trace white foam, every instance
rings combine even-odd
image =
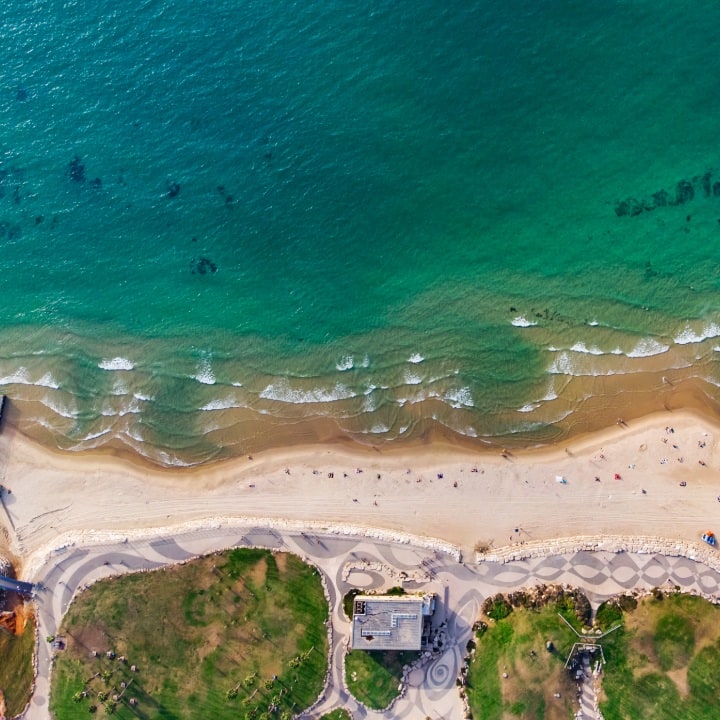
[[[520,408],[519,407],[518,412],[525,413],[531,412],[538,408],[541,405],[538,403],[527,403]]]
[[[664,353],[669,350],[669,346],[661,343],[652,338],[644,338],[639,340],[634,349],[627,353],[627,357],[632,358],[648,357]]]
[[[115,379],[111,393],[116,396],[120,396],[127,395],[129,391],[128,387],[125,381],[119,377]]]
[[[128,428],[126,431],[127,436],[136,441],[144,444],[144,439],[138,429],[134,428]]]
[[[115,371],[120,370],[128,371],[134,369],[134,364],[128,359],[119,356],[109,359],[104,359],[99,362],[98,367],[102,369]]]
[[[56,400],[48,396],[42,397],[41,403],[57,414],[64,417],[73,419],[77,418],[79,413],[77,409],[68,405],[69,406],[64,406]]]
[[[118,415],[121,417],[128,414],[136,414],[141,412],[141,408],[138,400],[133,397],[129,404],[123,407],[118,411]]]
[[[587,322],[587,325],[594,327],[599,326],[600,323],[596,320],[592,320]]]
[[[40,379],[33,384],[40,386],[47,387],[53,389],[59,389],[59,383],[55,379],[51,373],[47,372]]]
[[[414,353],[408,358],[408,362],[415,364],[417,364],[423,362],[425,358],[420,354],[418,353]]]
[[[352,398],[356,395],[349,388],[337,382],[332,389],[318,388],[307,390],[296,388],[292,388],[286,379],[282,379],[274,383],[269,384],[260,394],[260,398],[295,404],[324,403]]]
[[[516,327],[532,327],[537,325],[537,322],[527,320],[523,315],[519,315],[512,320],[511,324]]]
[[[690,344],[702,342],[704,340],[720,336],[720,325],[713,322],[704,327],[702,331],[698,334],[688,323],[685,327],[675,338],[674,340],[676,344]]]
[[[198,365],[197,370],[197,374],[192,377],[202,384],[211,385],[215,384],[216,380],[209,361],[208,359],[203,359]]]
[[[4,385],[17,384],[45,387],[52,389],[59,389],[59,384],[52,375],[51,373],[47,372],[40,378],[36,381],[32,381],[26,368],[20,367],[16,372],[6,376],[0,377],[0,386]]]
[[[384,434],[390,431],[390,427],[381,423],[379,423],[372,426],[368,431],[369,433],[376,434]]]
[[[601,355],[605,354],[604,352],[595,346],[587,347],[584,342],[580,341],[575,343],[570,349],[570,350],[574,352],[589,354],[594,355]]]
[[[423,381],[423,377],[417,373],[408,369],[404,371],[403,377],[405,384],[410,385],[415,385],[419,384]]]
[[[21,366],[19,369],[10,375],[0,377],[0,385],[19,384],[31,385],[34,384],[30,381],[27,369]]]
[[[111,432],[111,428],[107,428],[100,431],[90,434],[84,438],[81,442],[86,442],[97,439]]]
[[[554,374],[575,375],[574,366],[567,352],[564,351],[559,353],[548,369],[549,373]]]
[[[236,398],[232,396],[226,396],[228,397],[215,399],[207,403],[200,408],[200,410],[207,411],[223,410],[232,408],[243,407],[238,402]]]
[[[447,391],[444,396],[444,400],[456,408],[463,407],[473,407],[473,401],[471,391],[469,387],[463,387],[461,388]]]
[[[101,410],[101,415],[108,417],[112,417],[116,416],[121,417],[130,414],[137,414],[141,412],[140,400],[133,396],[131,400],[119,408],[113,407],[111,404],[105,403]]]
[[[362,412],[371,412],[375,411],[377,407],[377,403],[374,396],[371,394],[366,394],[363,398],[362,407]]]
[[[340,359],[336,364],[336,369],[339,371],[344,371],[352,369],[354,366],[354,359],[351,355],[347,355]]]

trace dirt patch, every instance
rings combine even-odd
[[[85,626],[75,632],[72,636],[68,636],[68,647],[77,649],[78,655],[89,655],[94,651],[103,654],[108,648],[108,640],[107,635],[103,626],[99,624]]]
[[[252,583],[259,587],[263,586],[265,584],[267,576],[267,561],[264,557],[254,565],[248,574]]]
[[[278,553],[274,555],[277,566],[279,572],[281,576],[285,576],[287,569],[288,557],[286,553]]]
[[[675,685],[682,699],[683,698],[687,697],[689,691],[688,686],[687,673],[688,675],[688,667],[684,667],[666,673]]]

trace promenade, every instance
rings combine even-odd
[[[50,554],[31,579],[39,586],[36,597],[39,619],[38,675],[35,693],[24,717],[28,720],[49,720],[48,700],[52,650],[44,637],[56,634],[63,616],[76,593],[85,586],[110,575],[157,568],[229,547],[261,547],[298,554],[316,566],[321,572],[330,602],[330,673],[321,699],[301,717],[314,720],[335,708],[346,708],[354,718],[403,718],[421,720],[430,717],[451,720],[463,718],[463,709],[455,682],[482,602],[489,595],[542,583],[565,583],[581,588],[595,607],[612,595],[634,589],[671,585],[702,594],[717,594],[720,590],[720,573],[701,562],[680,556],[582,551],[507,562],[459,562],[456,553],[432,549],[421,539],[401,544],[365,536],[330,534],[248,523],[195,530],[180,534],[134,537],[96,545],[63,547]],[[444,624],[447,640],[445,652],[410,673],[404,694],[384,714],[364,708],[349,693],[344,682],[344,659],[351,626],[342,611],[342,597],[352,586],[374,591],[398,583],[404,573],[407,589],[437,592],[439,601],[433,625]]]

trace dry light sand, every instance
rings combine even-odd
[[[0,436],[0,463],[7,515],[0,508],[0,526],[5,525],[5,542],[21,562],[47,548],[91,530],[126,531],[221,517],[260,517],[372,527],[438,538],[458,545],[466,554],[479,542],[499,545],[577,535],[626,534],[697,540],[704,529],[720,529],[719,425],[692,411],[657,414],[575,440],[563,447],[503,455],[437,445],[402,451],[353,451],[334,445],[279,450],[186,471],[163,470],[107,455],[61,453],[38,446],[7,425]]]

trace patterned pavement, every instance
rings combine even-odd
[[[144,569],[151,569],[229,547],[258,546],[296,553],[316,565],[324,576],[329,596],[332,635],[330,679],[320,700],[301,717],[314,720],[336,707],[346,708],[355,719],[381,717],[420,720],[430,717],[451,720],[464,717],[455,681],[482,602],[488,595],[543,583],[565,583],[582,588],[594,606],[613,595],[639,587],[649,588],[671,584],[688,591],[716,595],[720,587],[720,573],[685,557],[599,552],[582,552],[503,564],[490,563],[464,564],[439,551],[373,539],[248,526],[244,527],[206,529],[172,537],[164,536],[82,548],[71,547],[58,550],[32,579],[40,585],[36,598],[39,615],[39,639],[55,633],[75,593],[84,586],[104,577]],[[344,683],[344,654],[351,627],[342,610],[342,597],[352,587],[372,590],[397,583],[402,572],[411,578],[407,586],[437,593],[439,601],[434,624],[446,623],[447,651],[411,674],[405,694],[385,714],[363,708],[349,693]],[[28,720],[49,720],[48,697],[51,650],[43,640],[38,646],[38,673],[36,690],[25,716]]]

